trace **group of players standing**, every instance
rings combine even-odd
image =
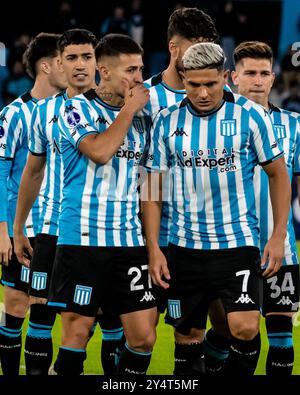
[[[166,70],[143,83],[143,49],[127,35],[108,34],[98,42],[92,33],[83,29],[68,30],[61,35],[42,33],[33,39],[24,55],[27,71],[35,81],[33,88],[3,109],[0,115],[0,253],[5,310],[0,328],[0,356],[3,375],[16,375],[19,371],[22,325],[30,305],[30,314],[25,346],[26,374],[31,375],[47,375],[52,362],[52,345],[51,332],[57,312],[61,313],[62,327],[61,345],[51,373],[61,375],[82,375],[87,344],[98,321],[102,330],[101,360],[105,375],[146,375],[155,341],[159,315],[167,306],[166,322],[175,327],[175,375],[254,374],[260,350],[260,308],[265,317],[269,344],[266,372],[271,375],[291,375],[293,366],[292,316],[297,310],[299,295],[299,267],[290,209],[291,177],[300,173],[300,123],[298,115],[275,107],[267,100],[274,80],[272,50],[266,43],[242,42],[234,51],[235,69],[231,76],[240,94],[234,94],[226,84],[225,56],[217,41],[218,35],[212,19],[196,7],[175,10],[169,19],[168,38],[170,62]],[[208,311],[213,328],[205,332]],[[99,85],[95,81],[96,68],[100,76]]]

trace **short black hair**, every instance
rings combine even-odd
[[[143,50],[141,46],[129,36],[121,34],[116,34],[108,34],[101,38],[95,50],[95,54],[97,62],[102,56],[108,56],[112,57],[114,56],[118,56],[122,54],[138,54],[143,55]]]
[[[216,29],[215,24],[211,17],[203,11],[197,8],[179,8],[174,11],[171,15],[169,19],[167,32],[168,42],[172,39],[173,36],[178,35],[186,39],[190,40],[202,38],[206,41],[215,42],[219,40],[219,35]]]
[[[261,59],[266,59],[270,60],[271,64],[273,63],[273,53],[272,49],[267,43],[258,41],[246,41],[241,43],[235,48],[233,56],[234,62],[235,65],[242,61],[244,58]]]
[[[62,53],[66,47],[70,45],[91,44],[93,48],[95,48],[97,44],[98,41],[95,35],[90,31],[89,30],[76,28],[77,29],[70,29],[64,32],[58,42],[58,46],[60,53]]]
[[[46,33],[42,32],[32,39],[28,45],[23,55],[23,63],[29,76],[34,79],[37,73],[36,66],[37,62],[42,58],[46,57],[50,57],[52,58],[58,55],[58,41],[60,37],[60,34]]]

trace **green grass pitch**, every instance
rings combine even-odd
[[[167,375],[172,374],[173,368],[173,355],[174,351],[173,338],[173,329],[169,326],[164,324],[162,316],[157,331],[157,341],[154,349],[148,374],[157,375]],[[103,374],[100,360],[101,338],[101,331],[98,325],[96,330],[88,345],[87,352],[87,358],[85,362],[85,374],[96,375]],[[263,318],[261,321],[261,328],[262,346],[258,365],[256,370],[256,374],[261,375],[265,375],[265,363],[268,346],[264,322]],[[300,325],[294,329],[295,363],[293,374],[298,376],[300,373]],[[55,360],[60,342],[61,325],[60,316],[57,316],[56,322],[52,332],[53,336],[54,350],[54,360]],[[24,357],[23,352],[22,354],[20,374],[25,374]],[[27,317],[23,327],[23,345],[27,328],[28,316]],[[0,301],[2,301],[2,287],[0,287]],[[300,247],[300,242],[298,242],[298,251]]]

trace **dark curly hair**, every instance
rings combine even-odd
[[[178,35],[186,39],[197,39],[202,38],[204,41],[215,42],[219,40],[219,35],[216,29],[214,22],[210,16],[201,10],[197,8],[181,8],[174,11],[171,15],[169,19],[167,35],[169,42],[173,36]]]
[[[39,60],[45,57],[53,58],[58,55],[58,48],[57,46],[60,35],[59,34],[47,33],[41,32],[36,37],[31,40],[26,50],[23,55],[23,63],[29,76],[34,79],[36,76],[36,65]]]

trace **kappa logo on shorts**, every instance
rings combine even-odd
[[[39,291],[40,290],[46,289],[47,277],[47,273],[43,272],[33,272],[31,284],[31,287]]]
[[[22,282],[29,283],[29,279],[30,269],[28,267],[24,266],[22,266],[20,279]]]
[[[294,303],[290,300],[289,296],[282,296],[282,298],[275,304],[280,305],[278,304],[287,305],[293,305]]]
[[[235,119],[233,120],[221,120],[220,125],[220,132],[222,136],[227,136],[229,137],[234,136],[237,134],[236,125],[236,121]]]
[[[155,298],[151,292],[152,291],[146,291],[144,295],[140,300],[140,302],[146,301],[147,302],[154,300],[155,300]]]
[[[76,287],[74,295],[74,303],[76,303],[80,305],[88,305],[90,302],[92,291],[92,287],[84,286],[80,285],[76,285]]]
[[[169,299],[168,302],[168,312],[170,317],[176,319],[181,317],[181,307],[180,300],[173,300]]]
[[[248,294],[241,294],[241,296],[234,302],[237,303],[248,304],[250,303],[255,304],[249,296]]]

